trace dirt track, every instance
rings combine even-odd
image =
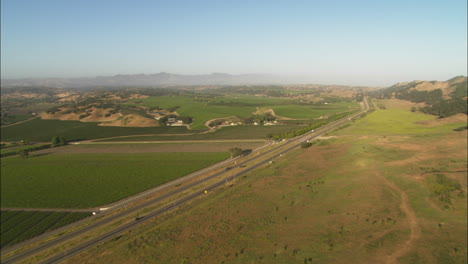
[[[386,258],[385,263],[390,264],[399,263],[397,259],[407,254],[411,249],[414,243],[420,238],[421,234],[421,229],[419,225],[418,220],[414,211],[409,203],[407,194],[402,190],[395,184],[382,176],[385,183],[400,194],[402,200],[400,206],[401,209],[405,214],[407,216],[410,230],[410,236],[408,240],[403,244],[399,248]]]

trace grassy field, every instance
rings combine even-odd
[[[254,97],[253,96],[242,96],[219,97],[213,98],[204,98],[177,96],[173,96],[151,97],[144,99],[133,100],[132,102],[141,102],[143,106],[152,107],[158,106],[164,109],[170,109],[178,106],[177,113],[183,116],[190,116],[194,118],[191,129],[205,129],[204,122],[212,119],[233,116],[248,117],[260,107],[270,108],[274,109],[277,115],[292,118],[317,118],[323,115],[344,111],[351,107],[357,107],[357,103],[342,103],[323,105],[315,105],[313,106],[301,104],[295,100],[266,97]]]
[[[466,197],[467,131],[455,132],[452,125],[443,125],[430,130],[412,122],[430,117],[397,109],[376,110],[376,112],[333,134],[334,138],[321,140],[310,148],[298,150],[281,158],[264,168],[251,173],[219,191],[214,192],[174,213],[168,214],[70,260],[65,263],[139,263],[143,262],[176,263],[406,263],[467,263],[467,202]],[[383,131],[392,131],[383,135]]]
[[[232,148],[238,147],[242,149],[255,149],[266,144],[268,140],[253,140],[251,141],[227,141],[211,142],[187,141],[170,141],[146,143],[138,142],[140,143],[92,143],[88,144],[84,143],[77,145],[69,145],[57,148],[52,148],[40,151],[33,154],[60,153],[144,153],[167,152],[227,152]]]
[[[82,219],[91,215],[90,213],[74,212],[58,212],[10,211],[1,211],[1,227],[0,238],[2,248],[21,242],[39,235],[45,232],[50,231]]]
[[[153,187],[213,164],[229,157],[229,153],[210,152],[206,153],[194,152],[182,152],[178,153],[108,153],[94,154],[90,153],[82,154],[53,154],[37,156],[26,159],[15,157],[2,158],[1,167],[1,207],[50,208],[85,208],[98,206],[110,203]]]
[[[456,122],[438,126],[427,126],[417,123],[418,122],[437,119],[435,116],[425,114],[417,112],[414,113],[409,111],[408,107],[401,106],[392,102],[394,100],[377,100],[378,103],[386,105],[387,109],[376,111],[358,123],[337,133],[338,134],[347,134],[358,135],[362,134],[373,135],[416,135],[420,136],[426,134],[443,133],[462,126],[466,126],[466,122],[462,123]]]
[[[467,124],[465,123],[453,123],[440,126],[429,127],[421,124],[417,124],[416,122],[434,119],[436,117],[420,113],[412,113],[405,110],[395,109],[393,110],[390,109],[386,110],[377,111],[361,121],[357,126],[351,126],[348,128],[337,134],[350,134],[357,135],[361,134],[380,135],[421,135],[435,133],[442,133]]]
[[[73,121],[47,120],[34,119],[33,120],[13,126],[1,128],[1,141],[11,142],[12,141],[28,140],[34,142],[48,142],[55,136],[60,136],[69,141],[82,140],[130,135],[153,134],[164,134],[168,133],[172,134],[185,133],[191,133],[184,127],[156,127],[142,128],[120,127],[106,127],[100,126],[96,123]]]
[[[358,109],[360,107],[355,103],[338,103],[340,104],[317,105],[279,105],[270,107],[275,111],[275,114],[280,116],[297,119],[303,119],[318,118],[321,116],[332,114],[349,110],[350,108],[354,108]]]

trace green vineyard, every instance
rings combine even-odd
[[[90,213],[74,212],[50,212],[28,211],[1,211],[1,247],[3,248],[26,240],[32,238],[45,232],[50,231],[82,219],[91,215]]]

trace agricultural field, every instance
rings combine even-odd
[[[232,126],[224,127],[213,132],[187,135],[160,135],[138,136],[131,136],[118,138],[95,140],[101,142],[124,141],[158,141],[189,140],[221,140],[244,139],[267,139],[269,134],[281,133],[293,131],[302,126],[292,125],[262,126],[245,125],[241,125],[237,126]]]
[[[65,263],[123,263],[136,262],[187,263],[412,263],[467,263],[467,186],[466,177],[467,155],[467,130],[456,131],[452,128],[459,126],[458,122],[431,126],[420,121],[430,122],[434,117],[397,108],[377,110],[350,126],[329,134],[327,138],[315,141],[313,147],[298,150],[279,159],[267,166],[235,181],[219,191],[215,191],[177,211],[156,219],[67,261]],[[408,129],[396,129],[396,125]]]
[[[1,142],[7,142],[25,140],[33,142],[49,142],[55,136],[59,136],[64,137],[67,141],[86,140],[91,139],[130,135],[153,134],[177,134],[190,133],[185,127],[111,127],[99,126],[97,123],[89,122],[51,120],[33,119],[33,120],[16,125],[1,128]]]
[[[227,152],[222,152],[139,153],[64,153],[38,154],[26,159],[11,157],[3,158],[1,165],[1,208],[88,208],[105,205],[151,188],[223,160],[231,155]]]
[[[69,145],[57,148],[51,148],[33,153],[36,155],[40,155],[52,153],[58,153],[62,154],[71,153],[143,153],[168,152],[228,152],[229,149],[237,147],[243,149],[255,149],[264,145],[269,141],[263,140],[250,140],[246,141],[242,140],[232,141],[227,140],[213,141],[171,141],[126,143],[128,142],[112,143],[81,143],[78,145]]]
[[[15,115],[11,115],[7,117],[2,119],[2,126],[4,125],[8,125],[23,121],[31,118],[34,117],[32,114],[17,114]]]
[[[337,104],[317,105],[285,105],[269,106],[274,110],[276,115],[296,119],[300,119],[321,118],[319,117],[346,111],[352,109],[359,109],[358,105],[355,103],[335,103]]]
[[[131,141],[166,141],[189,140],[223,140],[246,139],[255,139],[278,138],[290,137],[294,135],[299,135],[299,131],[304,132],[324,124],[341,118],[354,112],[349,111],[332,115],[325,119],[314,119],[308,120],[299,124],[290,122],[288,121],[299,121],[297,120],[285,120],[292,124],[268,126],[244,125],[221,127],[223,128],[207,133],[176,135],[149,135],[121,137],[111,138],[99,140],[95,140],[96,142]]]
[[[134,103],[137,102],[143,106],[148,107],[159,107],[163,109],[175,109],[180,116],[193,116],[193,122],[190,127],[193,129],[205,129],[205,122],[212,119],[232,116],[247,117],[251,116],[259,108],[272,108],[277,115],[288,118],[297,118],[304,119],[317,118],[324,115],[345,111],[352,107],[356,108],[359,106],[355,103],[318,104],[314,105],[300,103],[299,101],[291,99],[284,99],[267,97],[238,95],[232,95],[224,97],[210,97],[166,96],[152,97],[130,101]]]
[[[19,124],[1,128],[1,142],[8,142],[24,140],[35,142],[47,142],[57,135],[63,137],[68,141],[86,140],[131,135],[138,135],[197,134],[207,129],[204,125],[206,121],[217,118],[233,116],[249,117],[258,109],[251,104],[257,101],[257,105],[279,111],[277,114],[290,118],[308,119],[317,118],[321,116],[346,111],[358,106],[354,103],[343,103],[323,105],[265,105],[280,101],[290,101],[292,100],[269,98],[260,100],[241,98],[246,102],[235,101],[206,103],[194,102],[192,97],[169,97],[165,99],[161,97],[151,97],[141,100],[145,106],[173,107],[179,104],[184,105],[176,110],[180,115],[193,116],[194,122],[189,130],[185,127],[160,126],[156,127],[120,127],[100,126],[94,122],[67,121],[35,119]],[[237,129],[227,128],[215,135],[197,135],[193,138],[205,139],[210,138],[220,139],[245,138],[263,138],[268,134],[289,129],[290,125],[260,128],[251,126],[241,128],[237,131],[239,135],[230,132]],[[250,129],[252,133],[242,133]],[[164,99],[164,104],[157,104]]]
[[[7,247],[34,237],[44,233],[77,221],[91,215],[89,212],[56,212],[34,211],[7,211],[1,210],[1,227],[0,238],[2,248]]]

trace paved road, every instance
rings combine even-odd
[[[364,104],[364,109],[359,112],[338,120],[320,128],[293,139],[289,140],[282,144],[278,144],[274,147],[258,155],[251,155],[251,157],[231,167],[230,171],[222,171],[187,185],[157,198],[153,199],[122,212],[110,218],[104,219],[86,227],[45,243],[37,247],[24,251],[21,253],[6,259],[1,263],[8,264],[23,260],[78,236],[121,218],[129,215],[149,206],[154,205],[168,198],[173,197],[191,188],[198,186],[203,183],[218,177],[221,179],[207,187],[192,193],[168,205],[153,211],[147,214],[142,218],[128,223],[91,240],[78,245],[68,250],[63,251],[40,263],[58,263],[72,257],[97,245],[109,239],[125,232],[145,222],[180,206],[192,200],[205,194],[205,190],[210,191],[224,185],[226,181],[230,181],[251,171],[299,147],[302,143],[316,138],[351,121],[351,120],[364,114],[372,108],[365,97]],[[230,172],[233,168],[241,168],[241,171],[229,176]],[[277,151],[281,153],[271,157],[271,154]]]

